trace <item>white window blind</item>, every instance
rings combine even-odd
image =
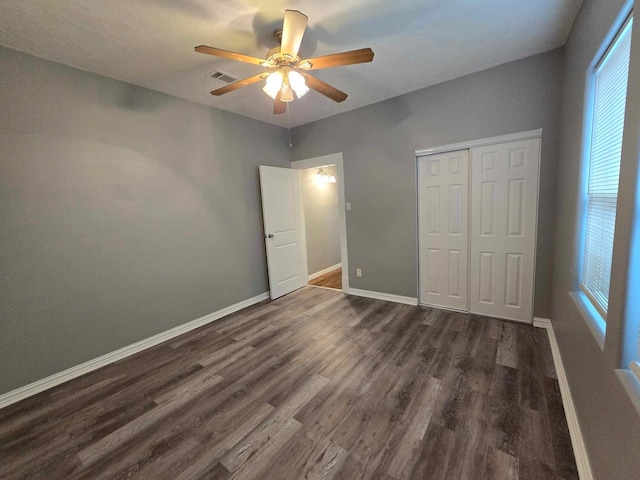
[[[636,361],[632,361],[630,367],[632,371],[636,376],[639,381],[640,381],[640,364]],[[638,353],[639,357],[637,358],[640,358],[640,340],[639,338]]]
[[[629,69],[632,19],[630,17],[595,70],[595,95],[593,107],[593,122],[591,135],[586,207],[586,223],[583,258],[583,269],[581,273],[581,286],[594,305],[606,320],[608,303],[618,190],[626,98]]]

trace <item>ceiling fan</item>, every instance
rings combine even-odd
[[[294,95],[300,98],[306,94],[310,88],[337,102],[342,102],[347,98],[347,94],[308,74],[308,71],[353,64],[372,62],[375,53],[369,48],[305,59],[299,58],[298,51],[306,28],[308,17],[297,10],[285,10],[283,29],[275,32],[275,38],[282,45],[269,50],[265,60],[255,57],[203,45],[195,47],[196,52],[207,54],[265,67],[271,70],[236,82],[211,92],[212,95],[219,96],[266,79],[266,83],[262,90],[275,100],[274,114],[283,114],[286,110],[286,104],[294,100]]]

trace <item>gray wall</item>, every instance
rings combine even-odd
[[[0,161],[0,393],[8,391],[268,290],[257,164],[289,166],[290,154],[284,129],[9,50],[0,47],[0,143],[2,150]]]
[[[578,185],[581,169],[581,157],[584,117],[586,72],[624,2],[620,0],[586,0],[573,28],[565,49],[565,65],[562,104],[561,149],[558,171],[558,203],[555,255],[552,320],[594,473],[597,480],[621,480],[640,478],[640,419],[614,370],[620,367],[620,348],[623,325],[622,315],[627,267],[629,262],[628,245],[633,215],[635,182],[637,182],[640,96],[640,25],[636,18],[632,51],[632,78],[629,82],[629,97],[625,132],[613,268],[606,339],[604,352],[600,349],[582,316],[568,295],[569,291],[576,289],[576,236]]]
[[[293,129],[294,147],[294,161],[342,151],[344,158],[346,200],[352,202],[352,210],[347,213],[347,223],[350,287],[415,297],[417,293],[416,198],[415,150],[429,147],[542,128],[543,136],[536,274],[535,316],[548,317],[550,313],[555,204],[556,168],[558,160],[558,135],[562,55],[559,49],[484,71]],[[363,268],[363,277],[357,278],[355,274],[355,268]]]
[[[319,184],[315,178],[319,168],[301,170],[301,180],[306,236],[308,272],[312,274],[337,264],[341,263],[338,199],[337,183]],[[337,175],[335,166],[329,166],[322,169],[329,174]]]

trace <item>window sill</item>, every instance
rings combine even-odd
[[[631,370],[623,369],[616,369],[616,373],[628,395],[634,406],[640,415],[640,382]]]
[[[605,336],[606,330],[606,322],[587,297],[581,291],[574,291],[569,293],[569,294],[583,317],[601,350],[604,351]]]

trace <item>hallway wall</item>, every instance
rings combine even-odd
[[[341,262],[339,226],[339,211],[337,183],[321,183],[317,181],[316,176],[319,168],[301,170],[301,180],[307,247],[308,273],[311,275]],[[336,167],[334,165],[321,168],[330,175],[336,175]]]

